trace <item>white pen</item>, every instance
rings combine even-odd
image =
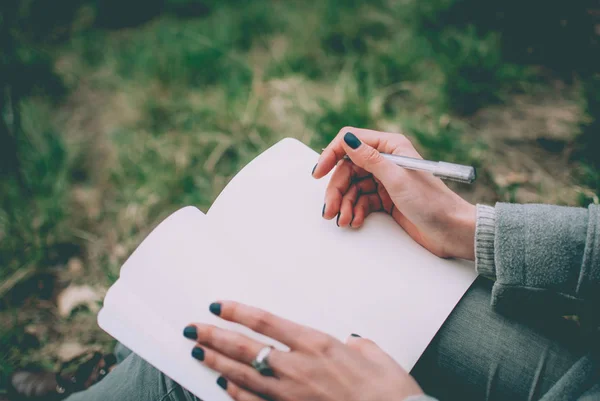
[[[404,168],[414,170],[430,172],[435,176],[444,179],[470,184],[474,182],[476,178],[476,172],[475,167],[440,161],[432,161],[385,153],[380,153],[384,158],[391,161],[397,165]],[[350,160],[347,154],[343,157]]]

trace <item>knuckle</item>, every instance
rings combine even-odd
[[[370,347],[370,344],[364,339],[358,339],[360,340],[356,341],[352,344],[352,348],[353,348],[363,353]]]
[[[212,352],[205,352],[203,363],[207,366],[213,368],[218,368],[219,364],[219,362],[216,354]]]
[[[228,385],[227,391],[230,396],[235,400],[238,401],[242,401],[242,392],[241,392],[239,387],[235,385]]]
[[[215,340],[219,337],[216,335],[217,327],[213,325],[210,325],[205,328],[202,338],[207,344],[214,345],[217,340]]]
[[[321,335],[316,337],[311,340],[311,347],[315,352],[319,354],[326,355],[330,354],[330,353],[333,348],[335,344],[334,339],[326,335]]]
[[[251,379],[250,375],[248,371],[244,369],[245,370],[234,370],[236,371],[230,373],[229,375],[232,381],[236,383],[238,386],[245,387],[250,387],[251,383]]]
[[[254,321],[253,326],[251,329],[257,332],[262,333],[267,332],[272,325],[272,317],[270,313],[261,310],[256,313],[253,320]]]
[[[359,195],[363,194],[367,194],[374,191],[376,189],[375,182],[372,180],[363,180],[357,184],[358,190]]]
[[[416,149],[410,138],[406,136],[403,134],[395,134],[399,137],[396,140],[397,148],[404,150],[402,151],[407,151],[411,153],[416,153]]]
[[[401,133],[394,134],[396,137],[398,141],[398,142],[403,143],[410,143],[410,141],[405,135]]]
[[[220,316],[228,320],[232,320],[236,321],[240,319],[240,318],[243,314],[243,309],[239,303],[234,301],[229,301],[227,304],[227,308],[222,308],[221,314]]]
[[[365,152],[364,158],[366,163],[371,165],[379,163],[382,159],[381,155],[376,149],[372,148],[368,148]]]
[[[375,349],[381,351],[381,350],[377,344],[372,340],[367,338],[363,338],[361,342],[361,346],[370,349]]]
[[[243,342],[238,342],[235,346],[235,355],[242,357],[247,357],[251,355],[251,351],[250,348],[247,343]]]

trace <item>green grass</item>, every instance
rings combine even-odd
[[[22,131],[17,144],[19,172],[1,181],[2,205],[0,212],[0,223],[2,239],[0,243],[0,263],[3,267],[1,275],[4,279],[23,267],[51,265],[64,260],[69,257],[70,250],[77,247],[66,245],[72,241],[69,237],[67,223],[69,215],[68,201],[69,193],[69,161],[65,143],[49,120],[50,111],[46,105],[41,105],[34,101],[26,101],[21,104]]]
[[[33,14],[28,26],[32,34],[23,35],[14,58],[22,61],[22,80],[12,84],[23,90],[14,162],[7,163],[0,181],[0,283],[29,267],[36,274],[57,268],[60,273],[71,256],[84,259],[86,280],[106,287],[117,278],[119,266],[152,227],[173,210],[192,203],[205,211],[230,178],[247,162],[282,137],[297,137],[319,150],[343,127],[348,125],[409,133],[425,157],[479,165],[483,142],[465,135],[471,130],[469,116],[491,104],[502,104],[511,94],[528,92],[537,85],[548,85],[535,68],[507,60],[501,33],[493,29],[481,29],[480,24],[457,20],[456,1],[308,1],[304,2],[167,0],[161,14],[156,2],[149,2],[144,15],[137,14],[138,0],[123,8],[117,20],[108,18],[121,3],[74,1],[61,5],[68,8],[56,25],[35,25],[44,15]],[[19,344],[25,326],[35,319],[10,320],[24,301],[48,296],[34,289],[20,297],[14,294],[17,285],[0,295],[2,321],[15,327],[0,333],[0,381],[12,367],[31,362],[49,364],[48,353],[33,353]],[[580,181],[591,188],[579,203],[594,201],[593,191],[600,187],[596,166],[588,153]],[[599,116],[596,85],[583,94],[590,116]],[[581,123],[585,130],[582,148],[598,139],[593,117]],[[12,128],[13,112],[3,101],[0,116]],[[61,340],[58,336],[41,338],[41,350]],[[494,190],[501,197],[514,197],[516,188]],[[80,342],[99,342],[97,334],[81,334]],[[1,68],[13,62],[8,53],[0,56]],[[37,11],[32,0],[22,9]],[[56,323],[69,326],[69,320]]]

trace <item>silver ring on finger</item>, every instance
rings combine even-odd
[[[258,371],[261,375],[266,376],[273,376],[274,373],[270,365],[269,366],[268,358],[270,354],[274,347],[269,346],[265,346],[260,350],[255,358],[251,363],[252,367]]]

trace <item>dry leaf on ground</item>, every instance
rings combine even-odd
[[[75,286],[77,285],[71,285],[64,290],[58,295],[57,300],[58,311],[61,317],[68,317],[72,313],[74,309],[80,306],[86,306],[91,312],[96,312],[100,309],[98,304],[101,300],[100,292],[87,285]]]

